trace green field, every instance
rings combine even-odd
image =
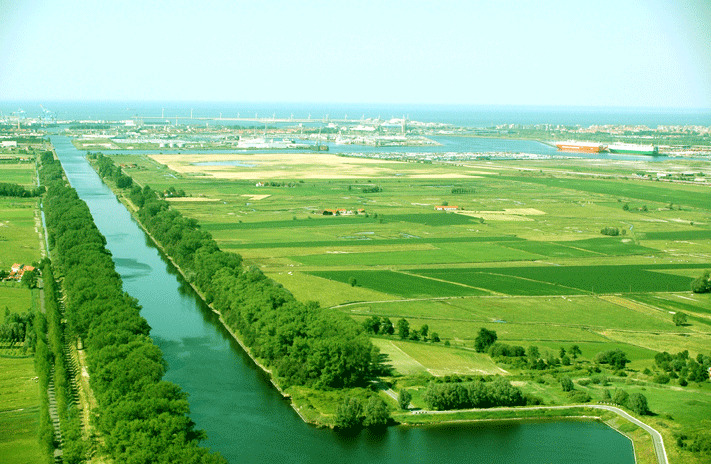
[[[39,389],[34,370],[34,362],[32,357],[12,358],[0,356],[0,455],[3,461],[9,464],[20,463],[35,463],[43,461],[38,442],[39,404]]]

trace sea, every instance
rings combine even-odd
[[[48,114],[58,120],[71,121],[89,120],[96,121],[118,121],[134,119],[155,120],[173,120],[178,117],[182,125],[192,117],[194,124],[205,124],[204,118],[254,118],[266,121],[270,119],[312,119],[316,123],[336,119],[379,119],[406,118],[412,121],[445,123],[461,127],[484,128],[507,124],[524,125],[556,125],[588,127],[592,125],[643,125],[653,129],[661,125],[694,126],[711,127],[711,109],[603,107],[523,106],[415,104],[272,102],[204,102],[88,101],[2,101],[0,105],[0,119],[14,115],[23,115],[28,118],[40,118]],[[214,121],[209,124],[236,124],[225,121]]]

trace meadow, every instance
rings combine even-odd
[[[657,181],[635,176],[644,171],[683,171],[687,166],[683,160],[644,162],[577,160],[499,161],[425,164],[378,160],[362,163],[334,154],[322,165],[298,162],[299,155],[263,155],[239,154],[232,157],[249,166],[200,167],[193,155],[116,155],[114,161],[138,166],[124,170],[138,183],[159,190],[182,189],[188,195],[170,204],[211,233],[221,248],[241,254],[246,264],[256,266],[303,301],[313,301],[364,322],[373,316],[407,320],[416,331],[426,324],[442,341],[400,340],[397,335],[372,337],[393,374],[387,380],[413,389],[415,405],[418,391],[429,376],[499,374],[513,377],[525,391],[557,404],[566,402],[556,381],[539,383],[525,369],[495,362],[486,355],[474,352],[475,338],[482,327],[496,332],[501,343],[539,348],[542,358],[557,357],[560,350],[576,345],[582,350],[575,365],[562,369],[584,381],[598,353],[621,348],[629,360],[629,378],[613,378],[613,385],[645,392],[658,421],[667,422],[669,440],[673,430],[698,426],[681,405],[697,390],[702,411],[711,408],[708,385],[670,386],[653,384],[655,353],[688,350],[691,357],[711,355],[711,299],[691,293],[689,284],[711,266],[711,192],[707,184]],[[324,209],[363,210],[354,215],[323,215]],[[688,315],[688,323],[678,327],[671,316],[680,310]],[[601,399],[601,388],[580,385],[595,400]],[[604,227],[618,228],[619,236],[608,236],[600,232]],[[435,211],[435,206],[455,205],[457,212]]]

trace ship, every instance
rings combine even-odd
[[[568,141],[566,142],[556,142],[555,145],[560,151],[571,152],[579,152],[594,153],[598,153],[604,150],[605,148],[602,144],[593,142],[582,142]]]
[[[648,155],[653,156],[658,155],[658,147],[653,145],[630,144],[626,143],[615,143],[608,146],[607,148],[611,153],[618,154],[627,154]]]

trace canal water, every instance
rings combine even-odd
[[[139,301],[144,316],[152,328],[151,336],[162,350],[169,366],[165,379],[180,385],[189,395],[191,418],[209,435],[205,445],[219,452],[232,463],[331,463],[464,463],[473,462],[528,463],[635,463],[631,442],[625,437],[604,425],[593,421],[510,421],[479,423],[462,423],[424,427],[392,427],[378,434],[365,430],[354,437],[306,425],[300,419],[209,310],[156,248],[128,212],[103,183],[84,158],[84,153],[75,149],[67,137],[52,135],[51,139],[71,184],[89,207],[97,226],[105,237],[127,292]]]

